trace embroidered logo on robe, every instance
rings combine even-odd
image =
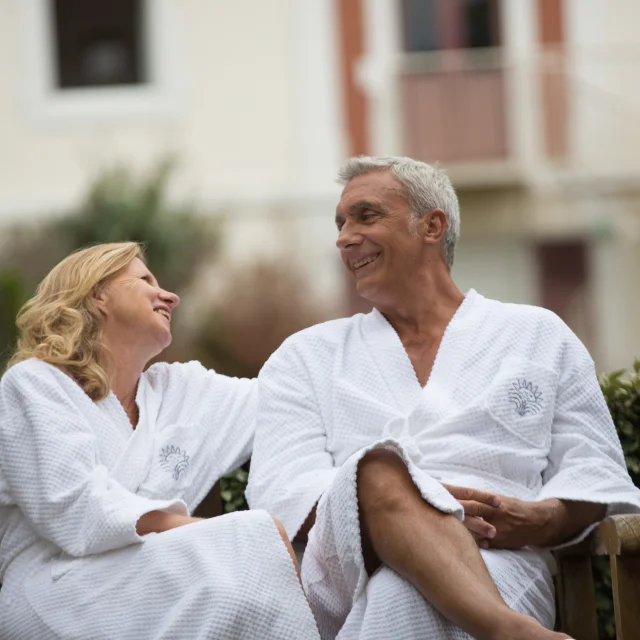
[[[189,456],[178,447],[171,445],[169,445],[161,449],[160,458],[160,463],[163,469],[170,473],[176,482],[180,478],[181,474],[187,469],[189,462]]]
[[[516,413],[520,416],[533,415],[537,414],[542,408],[542,394],[537,387],[530,382],[524,379],[517,379],[511,386],[508,393],[508,398],[511,403],[514,404]]]

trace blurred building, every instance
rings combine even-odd
[[[497,299],[545,305],[568,322],[588,346],[601,369],[627,365],[640,351],[640,182],[640,66],[640,2],[623,0],[613,6],[603,0],[450,0],[342,0],[343,12],[362,36],[350,52],[352,74],[347,85],[352,151],[406,155],[443,163],[455,183],[462,204],[462,237],[453,274],[463,290],[471,286]]]
[[[77,202],[92,175],[117,161],[142,170],[165,154],[175,154],[180,162],[174,197],[190,200],[205,214],[226,216],[224,261],[252,263],[263,256],[280,256],[295,270],[310,272],[313,291],[327,303],[338,307],[344,282],[335,246],[334,209],[340,191],[334,173],[345,154],[340,108],[339,53],[332,1],[307,0],[0,0],[0,223],[49,215]]]
[[[50,214],[75,202],[93,171],[118,160],[143,168],[165,153],[177,153],[182,165],[175,197],[189,197],[206,213],[224,212],[227,219],[225,259],[249,263],[262,255],[275,256],[308,276],[311,290],[336,310],[359,308],[345,280],[334,245],[333,211],[339,194],[334,172],[346,155],[361,153],[408,155],[428,161],[440,161],[454,181],[462,203],[462,237],[453,273],[463,291],[472,286],[489,297],[548,306],[566,320],[589,346],[601,370],[628,365],[640,351],[640,180],[640,4],[635,0],[591,0],[71,0],[0,0],[0,222]]]

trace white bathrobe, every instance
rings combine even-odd
[[[142,537],[136,533],[136,522],[145,512],[162,510],[189,515],[220,476],[248,459],[253,438],[257,389],[254,381],[226,378],[195,363],[152,366],[141,378],[136,395],[140,418],[135,432],[114,394],[95,404],[65,373],[39,360],[28,360],[9,369],[0,382],[0,583],[0,638],[10,640],[46,640],[50,638],[105,640],[318,638],[318,633],[287,550],[270,516],[263,511],[235,513]]]
[[[302,566],[303,582],[323,638],[360,639],[469,638],[422,599],[417,590],[385,566],[368,579],[362,560],[355,484],[358,459],[371,447],[386,446],[400,452],[425,500],[442,511],[463,518],[461,506],[439,483],[477,488],[530,501],[556,498],[609,504],[608,514],[640,510],[640,494],[628,476],[619,442],[586,349],[560,319],[545,309],[490,301],[471,290],[445,331],[428,383],[422,389],[397,334],[379,311],[318,325],[289,338],[262,369],[256,435],[248,492],[250,507],[264,508],[281,520],[292,538],[319,500],[316,523],[311,531]],[[518,551],[494,550],[481,552],[493,579],[509,605],[551,627],[554,621],[553,560],[548,551],[527,549]]]

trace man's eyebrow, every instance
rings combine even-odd
[[[379,204],[373,201],[366,200],[362,200],[354,203],[349,207],[349,213],[358,213],[364,210],[368,209],[372,209],[376,210],[379,208]]]

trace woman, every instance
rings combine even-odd
[[[180,298],[162,289],[146,266],[137,243],[101,244],[72,254],[51,271],[18,315],[19,345],[0,384],[0,604],[0,638],[22,639],[75,638],[81,639],[240,638],[319,638],[316,627],[296,573],[297,567],[285,530],[264,511],[235,513],[205,521],[189,515],[219,478],[249,458],[252,441],[256,389],[252,381],[226,378],[195,363],[145,365],[171,343],[171,318]]]

